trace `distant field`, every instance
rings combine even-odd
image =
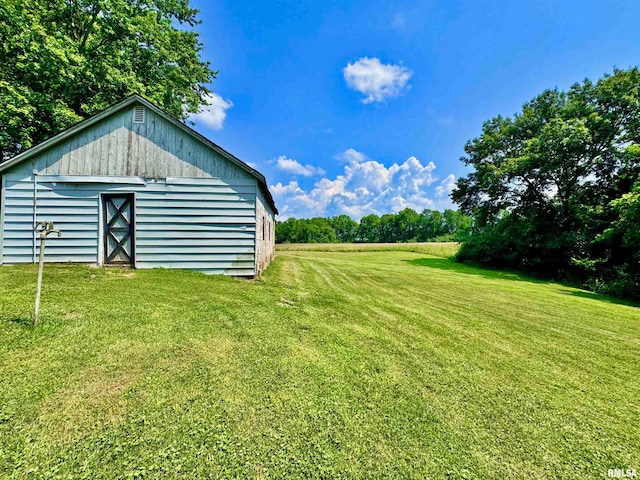
[[[449,257],[455,255],[458,249],[460,244],[456,242],[422,242],[420,243],[338,243],[316,244],[312,243],[302,244],[277,244],[276,249],[283,252],[290,251],[313,251],[336,252],[362,252],[385,251],[399,251],[421,253],[443,257]]]
[[[0,478],[333,478],[540,479],[607,478],[608,469],[640,469],[640,309],[567,286],[456,264],[438,256],[405,251],[348,252],[291,250],[287,245],[259,281],[248,281],[167,270],[127,271],[46,265],[40,327],[34,332],[29,326],[36,270],[33,266],[0,267]]]

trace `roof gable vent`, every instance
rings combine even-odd
[[[142,106],[135,106],[134,109],[134,117],[133,122],[139,124],[143,124],[145,121],[145,108]]]

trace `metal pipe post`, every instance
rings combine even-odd
[[[40,243],[39,262],[37,283],[35,305],[33,322],[33,326],[36,327],[38,323],[39,317],[40,300],[41,292],[43,271],[45,246],[47,236],[52,233],[57,233],[59,238],[61,234],[60,230],[55,230],[53,222],[48,222],[44,221],[36,223],[35,231],[40,233]]]
[[[44,260],[44,255],[46,239],[46,234],[43,230],[40,235],[40,243],[39,262],[36,293],[35,306],[33,325],[35,328],[38,323],[39,315],[40,301],[42,281]]]

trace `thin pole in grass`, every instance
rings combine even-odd
[[[40,242],[39,263],[34,313],[33,324],[34,329],[38,325],[40,303],[44,258],[46,239],[49,234],[56,233],[60,237],[62,232],[54,229],[54,222],[41,221],[36,223],[35,232],[40,233]]]

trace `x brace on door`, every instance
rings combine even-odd
[[[104,195],[103,197],[105,216],[105,263],[133,264],[133,259],[133,208],[132,195]],[[111,215],[114,210],[116,212]]]

